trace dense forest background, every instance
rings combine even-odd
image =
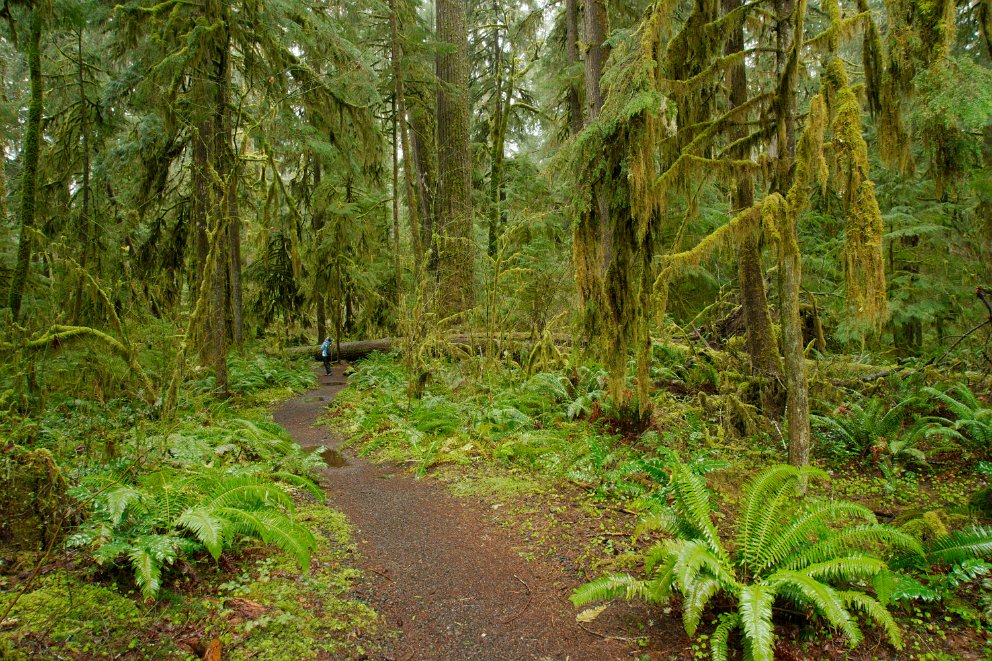
[[[12,520],[38,516],[42,537],[9,548],[42,554],[9,565],[43,567],[75,529],[72,548],[88,549],[104,564],[133,566],[138,591],[153,598],[175,559],[210,554],[216,559],[239,533],[279,546],[304,566],[321,543],[289,516],[291,502],[280,488],[310,488],[312,461],[268,426],[262,409],[277,397],[311,384],[308,368],[289,358],[312,351],[326,336],[338,355],[365,355],[355,341],[389,338],[355,387],[370,398],[362,415],[381,415],[383,425],[410,426],[407,451],[424,474],[448,446],[426,440],[464,433],[458,419],[475,421],[465,434],[488,438],[487,461],[531,462],[507,450],[503,435],[560,423],[598,425],[583,453],[555,466],[597,497],[629,497],[608,485],[636,473],[674,488],[676,505],[687,508],[666,531],[710,539],[694,508],[703,464],[680,463],[726,442],[747,450],[757,467],[790,463],[794,472],[773,473],[771,492],[799,500],[817,474],[810,464],[856,474],[869,467],[890,516],[981,503],[989,474],[989,375],[992,369],[992,2],[988,0],[4,0],[0,8],[0,427],[4,460],[26,476],[31,496],[45,501],[26,514],[13,485],[0,500]],[[181,481],[186,511],[126,518],[135,503],[158,502]],[[719,588],[747,601],[713,568],[705,587],[668,587],[697,602],[699,613]],[[992,548],[981,514],[969,509],[970,563]],[[722,618],[716,630],[740,628],[750,654],[770,650],[763,630]],[[623,595],[651,600],[651,589],[604,583],[576,602]],[[226,489],[252,488],[248,500],[203,500]],[[812,609],[856,639],[825,601]],[[850,582],[876,576],[882,569],[837,569]],[[260,442],[267,434],[282,439],[265,451],[226,446]],[[869,535],[872,545],[906,545],[888,534]],[[455,402],[449,430],[437,396]],[[856,605],[887,629],[889,620],[859,600]],[[533,388],[529,403],[495,401]],[[0,627],[17,600],[0,602]],[[963,527],[943,517],[943,536]],[[220,429],[208,444],[196,429]]]

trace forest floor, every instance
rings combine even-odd
[[[396,464],[373,464],[338,447],[342,440],[329,426],[318,424],[330,400],[345,387],[344,366],[336,366],[331,376],[320,375],[318,387],[290,400],[276,410],[273,417],[305,448],[321,448],[328,465],[321,479],[331,506],[343,512],[354,526],[353,536],[360,552],[356,563],[366,573],[366,581],[355,589],[384,618],[379,640],[366,641],[386,659],[612,659],[636,657],[639,646],[689,648],[678,620],[672,617],[671,626],[655,627],[652,635],[608,636],[594,630],[604,625],[611,631],[626,631],[648,622],[649,614],[636,605],[618,605],[587,626],[578,621],[567,596],[581,581],[565,549],[551,559],[525,535],[493,519],[493,505],[471,496],[457,497],[446,491],[439,481],[415,478]],[[649,641],[667,631],[671,633],[670,641]]]

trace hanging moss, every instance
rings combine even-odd
[[[888,312],[882,236],[884,225],[871,180],[867,146],[862,134],[861,113],[860,105],[849,84],[843,61],[835,57],[828,62],[824,78],[827,97],[830,101],[832,149],[836,164],[837,180],[844,203],[846,217],[844,263],[849,308],[856,319],[876,329],[888,318]]]

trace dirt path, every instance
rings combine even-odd
[[[631,651],[621,641],[601,639],[578,627],[567,596],[575,584],[556,567],[541,561],[525,561],[517,552],[526,545],[511,532],[485,522],[481,507],[449,495],[434,480],[417,480],[391,466],[375,465],[358,458],[331,452],[326,456],[339,466],[325,470],[325,486],[332,504],[350,518],[361,554],[358,563],[371,577],[368,600],[384,617],[388,628],[400,631],[397,639],[386,646],[385,657],[398,660],[441,659],[571,659],[609,660],[631,658]],[[337,368],[331,377],[319,376],[320,386],[284,404],[273,415],[304,447],[336,446],[339,442],[327,428],[313,426],[329,402],[344,386],[343,367]]]

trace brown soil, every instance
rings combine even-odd
[[[345,453],[327,453],[339,466],[326,468],[324,484],[331,504],[349,517],[360,552],[357,563],[369,576],[365,598],[384,618],[387,629],[396,630],[397,635],[378,642],[383,659],[577,659],[604,660],[629,658],[637,653],[628,641],[592,633],[591,625],[579,625],[567,597],[578,581],[544,558],[527,561],[519,554],[529,547],[526,539],[487,520],[481,503],[451,496],[434,480],[415,479],[392,465],[375,465]],[[321,385],[279,407],[274,416],[304,447],[326,446],[336,450],[340,441],[327,426],[314,426],[329,401],[344,387],[343,367],[338,367],[330,377],[319,375]]]

